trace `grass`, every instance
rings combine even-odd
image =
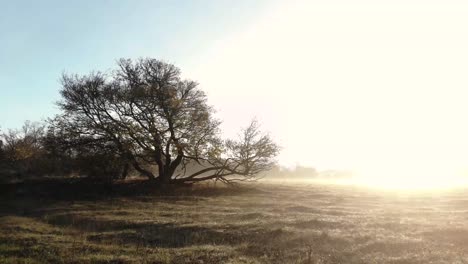
[[[1,185],[0,218],[0,263],[363,263],[468,263],[468,194],[461,192],[406,194],[375,191],[343,186],[258,184],[249,188],[212,187],[204,185],[162,191],[140,183],[121,183],[111,189],[96,185],[84,185],[80,183],[43,183]]]

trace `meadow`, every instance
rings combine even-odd
[[[89,184],[46,181],[42,183],[4,184],[0,190],[0,263],[366,263],[468,263],[468,194],[462,190],[441,192],[412,193],[366,189],[361,187],[309,184],[287,184],[257,183],[234,188],[207,184],[161,190],[138,182],[119,183],[111,187]]]

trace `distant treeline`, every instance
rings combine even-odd
[[[352,176],[351,172],[343,170],[324,170],[320,171],[312,167],[302,166],[299,165],[292,168],[285,167],[281,166],[276,166],[264,174],[267,178],[288,179],[302,178],[307,179],[315,179],[319,178],[324,179],[331,179],[348,178]]]

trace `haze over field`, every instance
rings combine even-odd
[[[468,171],[467,161],[468,153],[467,97],[468,43],[468,3],[461,1],[327,1],[290,1],[215,1],[196,5],[184,1],[172,4],[151,2],[132,4],[122,1],[112,6],[83,2],[66,7],[53,1],[40,6],[5,3],[0,26],[3,41],[0,45],[0,87],[3,95],[0,99],[1,127],[17,127],[26,119],[37,120],[56,111],[51,103],[58,99],[59,84],[57,78],[62,71],[86,73],[92,70],[105,70],[119,57],[158,57],[180,65],[184,75],[198,81],[208,94],[209,101],[218,111],[224,133],[230,136],[255,115],[282,147],[278,162],[286,166],[302,165],[325,169],[352,170],[364,182],[400,187],[417,186],[437,187],[461,184]],[[167,14],[180,13],[176,22]],[[104,18],[99,10],[107,10]],[[23,104],[16,103],[21,96]],[[85,14],[88,19],[79,19]]]
[[[467,170],[468,143],[466,115],[468,107],[465,101],[468,82],[464,75],[468,69],[467,34],[468,4],[461,1],[352,1],[294,1],[280,4],[268,10],[245,31],[225,38],[210,54],[212,61],[200,69],[199,79],[206,87],[219,107],[220,113],[225,119],[226,131],[230,131],[241,117],[255,111],[284,147],[279,160],[284,164],[303,164],[325,169],[331,168],[352,170],[361,176],[360,181],[369,180],[376,184],[406,187],[422,185],[433,187],[459,184]],[[239,101],[243,101],[241,115],[238,108]]]
[[[468,263],[468,77],[468,1],[457,0],[158,0],[68,1],[0,0],[0,263],[31,263],[290,264],[386,263],[391,264]]]

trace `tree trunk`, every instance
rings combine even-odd
[[[140,166],[135,160],[133,163],[133,167],[141,174],[145,176],[150,180],[155,180],[155,176],[150,171],[146,170],[141,167]]]
[[[164,170],[164,173],[160,175],[159,174],[159,179],[161,183],[166,184],[172,183],[171,182],[171,176],[172,176],[168,171]]]
[[[130,164],[126,163],[125,164],[123,168],[122,175],[121,173],[121,178],[122,180],[126,179],[127,175],[128,175],[129,165]]]

